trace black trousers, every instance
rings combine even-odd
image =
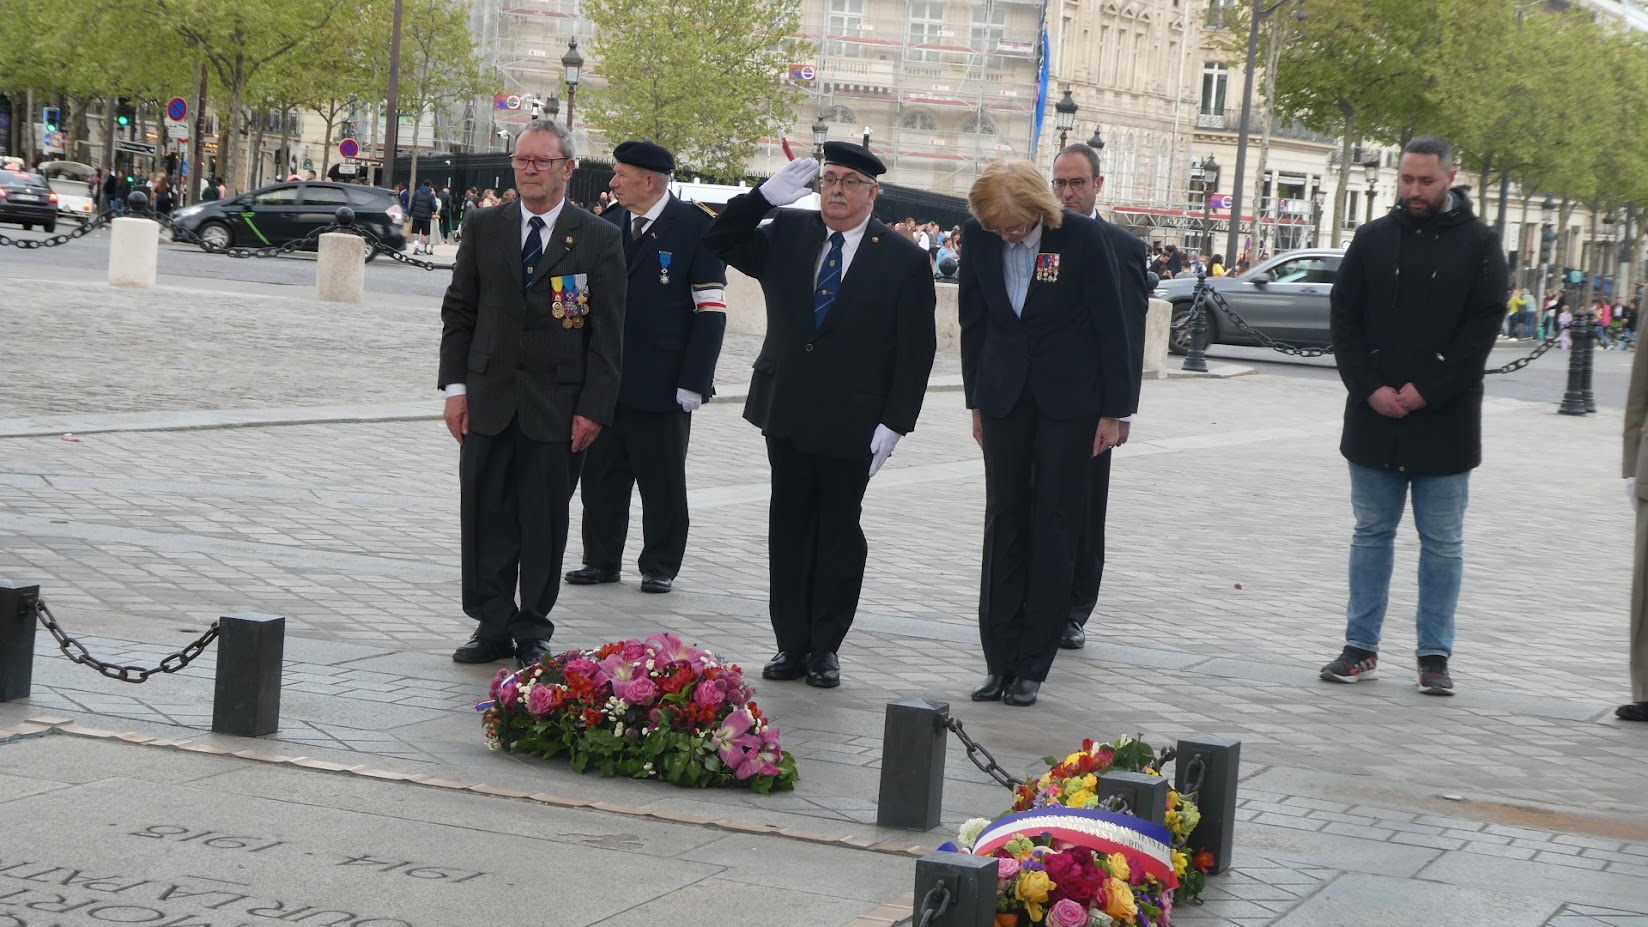
[[[1089,463],[1098,420],[1097,415],[1055,420],[1042,415],[1028,389],[1005,417],[982,416],[983,449],[986,471],[986,507],[980,599],[980,634],[989,672],[1038,681],[1044,681],[1056,653],[1059,634],[1068,619],[1078,540],[1087,505]]]
[[[1088,468],[1089,491],[1088,495],[1087,516],[1081,527],[1077,547],[1075,568],[1070,607],[1069,620],[1080,626],[1085,626],[1095,608],[1101,585],[1105,561],[1105,528],[1112,462],[1114,450],[1091,459]]]
[[[547,616],[556,602],[569,527],[569,500],[579,456],[571,454],[569,442],[541,442],[525,438],[514,419],[498,435],[468,434],[460,450],[462,602],[465,613],[479,622],[479,636],[493,640],[550,639],[555,627]],[[521,603],[515,604],[518,585]]]
[[[680,570],[689,530],[686,470],[691,414],[678,408],[665,412],[640,411],[619,405],[614,418],[587,451],[581,478],[582,526],[585,565],[605,571],[620,569],[628,530],[632,488],[639,487],[643,510],[643,545],[637,564],[642,573],[660,573],[673,579]]]
[[[794,653],[833,653],[838,651],[854,619],[867,559],[867,545],[859,520],[868,478],[868,460],[844,460],[802,452],[786,439],[767,437],[772,483],[769,519],[770,615],[778,649]]]

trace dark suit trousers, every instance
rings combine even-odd
[[[1068,619],[1078,540],[1087,508],[1088,470],[1097,423],[1097,415],[1058,420],[1042,416],[1028,388],[1006,417],[982,416],[986,486],[986,507],[980,601],[980,633],[989,672],[1038,681],[1044,680],[1055,656],[1060,631]]]
[[[770,616],[779,650],[795,653],[838,652],[855,616],[867,558],[867,544],[860,525],[861,505],[868,481],[868,461],[842,460],[799,451],[788,439],[767,437],[772,480],[769,526]]]
[[[462,596],[464,612],[480,623],[479,636],[494,640],[549,639],[555,628],[548,616],[556,601],[569,526],[569,501],[576,461],[567,442],[538,442],[525,437],[514,419],[497,435],[467,434],[460,452]],[[514,601],[518,582],[521,605]]]
[[[680,570],[689,530],[686,467],[691,415],[679,408],[664,412],[642,411],[619,405],[612,423],[604,428],[585,456],[582,480],[584,564],[603,571],[620,569],[628,530],[632,488],[639,487],[643,509],[643,545],[637,564],[642,573],[660,573],[673,579]]]
[[[1088,468],[1089,487],[1087,513],[1078,541],[1069,619],[1078,625],[1085,626],[1095,608],[1101,585],[1105,561],[1105,528],[1113,451],[1091,459]]]

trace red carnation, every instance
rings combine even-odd
[[[1093,865],[1091,851],[1079,849],[1071,852],[1047,854],[1043,859],[1047,875],[1057,884],[1049,900],[1055,902],[1063,898],[1069,898],[1083,905],[1089,904],[1098,893],[1101,883],[1097,868]]]

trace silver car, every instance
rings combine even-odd
[[[1299,346],[1315,346],[1331,344],[1329,313],[1330,294],[1344,251],[1340,249],[1303,249],[1278,254],[1239,277],[1207,277],[1206,282],[1248,325],[1275,340]],[[1182,355],[1189,347],[1190,336],[1187,322],[1197,282],[1193,274],[1162,281],[1153,293],[1155,297],[1173,304],[1171,351]],[[1241,332],[1225,308],[1209,301],[1207,344],[1258,345],[1258,340]]]

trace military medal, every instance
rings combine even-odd
[[[552,316],[557,319],[562,319],[567,312],[562,297],[563,277],[551,277],[551,285],[554,295],[552,306]]]
[[[1035,279],[1042,282],[1056,282],[1059,275],[1060,257],[1058,253],[1044,253],[1037,254]]]
[[[585,320],[589,313],[589,299],[587,283],[587,275],[580,274],[574,276],[576,292],[576,302],[577,314],[574,318],[574,328],[584,328]]]
[[[661,267],[660,283],[666,285],[670,282],[669,273],[669,269],[672,258],[672,253],[667,251],[660,251],[659,255]]]

